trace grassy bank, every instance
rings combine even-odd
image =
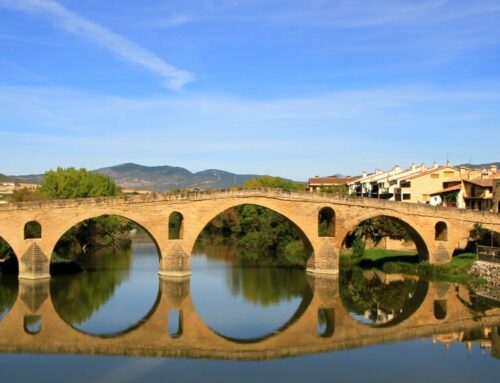
[[[377,249],[367,249],[362,257],[357,258],[353,258],[351,253],[348,251],[341,253],[340,260],[342,266],[347,267],[357,265],[363,268],[376,268],[388,273],[397,273],[415,275],[430,280],[457,282],[461,282],[480,283],[480,280],[469,275],[468,271],[476,259],[476,254],[472,253],[464,253],[454,256],[451,261],[445,264],[438,265],[434,265],[424,262],[420,262],[417,254],[413,251],[393,251]]]

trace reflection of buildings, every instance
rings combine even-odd
[[[488,350],[496,358],[500,358],[499,349],[498,338],[500,335],[500,327],[485,327],[476,329],[442,334],[433,336],[432,339],[433,343],[439,343],[443,344],[447,347],[454,343],[464,343],[468,351],[472,351],[474,345],[478,345],[481,350]]]

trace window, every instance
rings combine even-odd
[[[317,314],[317,332],[320,337],[325,338],[333,336],[335,329],[335,310],[332,308],[319,308]]]
[[[449,178],[453,176],[454,174],[454,172],[452,171],[445,171],[444,173],[444,177],[447,178]]]
[[[411,193],[403,193],[403,200],[411,200]]]
[[[438,241],[447,241],[447,227],[446,223],[441,221],[442,222],[438,222],[435,226],[435,240]]]
[[[24,229],[24,239],[37,239],[41,238],[41,224],[35,221],[31,221],[27,223],[26,222]]]
[[[447,312],[447,300],[435,300],[434,303],[434,315],[437,320],[442,320],[446,318]]]
[[[172,212],[169,218],[169,223],[168,227],[169,237],[170,240],[175,240],[182,239],[183,237],[183,217],[181,213],[177,212]]]
[[[329,207],[324,207],[319,211],[318,218],[318,237],[335,237],[336,223],[335,211]]]
[[[400,184],[401,187],[404,188],[410,188],[411,186],[411,181],[401,181]]]
[[[439,178],[439,174],[431,174],[431,179],[438,179]]]

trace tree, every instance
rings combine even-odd
[[[256,177],[248,180],[244,182],[243,187],[246,188],[276,188],[292,190],[304,190],[304,185],[284,178],[278,177],[269,176],[265,175],[265,176]]]
[[[78,169],[71,167],[69,168],[57,168],[57,170],[51,170],[46,172],[40,188],[40,192],[46,194],[49,198],[58,199],[81,198],[88,198],[106,196],[115,196],[121,194],[121,189],[108,177],[94,172],[90,172],[85,169]]]

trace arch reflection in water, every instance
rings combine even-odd
[[[5,317],[13,306],[17,298],[18,292],[18,282],[17,277],[8,275],[4,275],[0,274],[0,321]]]
[[[377,270],[365,270],[355,267],[347,270],[342,270],[340,274],[340,294],[343,305],[357,321],[367,325],[383,327],[390,326],[400,323],[411,316],[421,305],[428,291],[428,282],[419,280],[411,276],[395,275],[389,275]]]
[[[244,342],[252,342],[261,340],[286,328],[298,318],[307,307],[311,299],[312,294],[303,270],[294,270],[263,267],[239,267],[225,261],[210,259],[203,255],[197,255],[192,258],[191,296],[196,310],[205,323],[216,333],[230,340]]]
[[[147,318],[150,312],[154,311],[159,295],[158,279],[156,275],[158,268],[158,256],[156,246],[151,242],[138,243],[134,241],[130,249],[119,251],[103,251],[89,254],[85,263],[88,271],[76,274],[54,276],[51,281],[51,294],[54,306],[61,318],[80,331],[94,335],[103,336],[112,336],[127,332],[138,325]]]

